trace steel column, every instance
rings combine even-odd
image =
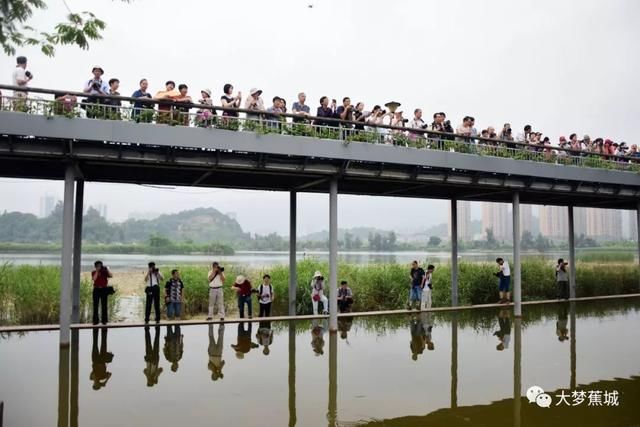
[[[74,210],[74,183],[75,175],[73,165],[68,165],[66,169],[65,178],[63,216],[62,241],[62,271],[60,297],[60,346],[69,346],[70,342],[70,331],[72,296],[72,280],[73,234],[74,229],[73,224],[74,218],[73,214]]]
[[[72,294],[72,312],[71,319],[72,323],[79,323],[80,297],[81,254],[82,242],[83,212],[84,180],[77,180],[76,185],[74,223],[73,252],[73,271]]]
[[[338,200],[338,183],[337,178],[333,178],[330,183],[330,224],[329,228],[330,242],[330,254],[329,258],[330,270],[329,280],[330,286],[330,300],[329,307],[330,315],[329,330],[333,333],[337,332],[338,327],[337,318],[337,314],[338,310],[337,305],[337,272],[338,234],[338,210],[337,206]]]
[[[570,293],[570,299],[576,298],[576,268],[575,261],[576,263],[575,250],[575,236],[574,207],[570,205],[568,208],[568,226],[569,248],[569,271]]]
[[[514,262],[512,274],[513,284],[514,315],[519,318],[522,314],[521,301],[521,270],[520,247],[520,203],[519,192],[515,191],[513,195],[513,204],[512,208],[513,218],[513,252]]]
[[[289,253],[289,292],[288,296],[289,302],[289,308],[288,313],[291,317],[296,315],[297,295],[297,265],[296,254],[297,232],[297,193],[294,191],[290,191],[290,212]]]
[[[458,224],[457,205],[457,201],[455,198],[451,200],[451,217],[450,221],[451,225],[451,305],[455,307],[458,305]]]

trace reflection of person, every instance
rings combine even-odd
[[[425,333],[424,329],[423,324],[418,318],[414,316],[410,322],[410,328],[411,336],[410,347],[412,354],[412,360],[416,361],[418,359],[418,355],[423,353],[425,348]]]
[[[432,316],[431,312],[426,312],[420,314],[423,331],[424,336],[424,340],[426,345],[427,350],[432,351],[436,348],[432,340],[432,336],[433,322],[431,316]]]
[[[108,294],[109,296],[108,280],[113,276],[106,266],[103,265],[102,261],[96,261],[94,264],[95,269],[91,274],[93,285],[93,323],[94,325],[98,324],[98,305],[100,305],[101,316],[100,316],[102,324],[107,324],[108,320]]]
[[[89,378],[93,381],[93,389],[98,390],[103,387],[105,387],[108,381],[111,377],[112,373],[107,371],[107,364],[112,362],[114,355],[107,350],[107,338],[108,328],[103,328],[99,329],[93,329],[92,352],[92,371]],[[101,337],[100,348],[98,348],[98,335],[101,331]]]
[[[499,303],[503,304],[510,302],[510,268],[508,262],[502,258],[497,258],[496,263],[498,264],[499,270],[495,275],[499,278],[499,293],[500,299]]]
[[[497,351],[501,351],[508,348],[510,340],[511,324],[510,314],[508,310],[501,309],[498,315],[498,318],[500,330],[493,333],[493,335],[498,337],[500,343],[496,347]]]
[[[341,286],[338,290],[338,307],[340,313],[351,312],[351,307],[353,303],[353,293],[350,287],[348,287],[348,281],[341,281]]]
[[[214,331],[213,324],[209,324],[209,340],[208,353],[209,357],[208,368],[212,373],[210,378],[215,381],[224,377],[222,370],[225,362],[222,358],[223,352],[224,324],[220,324],[218,331],[218,336],[217,341],[214,337]]]
[[[313,310],[313,314],[316,315],[318,314],[318,302],[322,302],[323,306],[323,314],[328,314],[328,300],[324,293],[324,286],[325,284],[323,275],[320,271],[316,271],[311,282],[311,293]]]
[[[562,342],[569,339],[569,332],[567,323],[568,321],[568,312],[566,304],[561,304],[558,311],[556,327],[556,334],[560,342]]]
[[[348,333],[351,329],[353,322],[353,317],[341,317],[338,321],[338,329],[340,333],[340,338],[346,340],[348,336]]]
[[[149,322],[152,304],[153,304],[155,313],[155,321],[160,323],[160,282],[164,279],[162,275],[154,262],[148,262],[148,269],[144,277],[146,298],[145,305],[145,315],[144,319],[145,323]]]
[[[251,322],[241,322],[238,324],[237,337],[237,343],[234,345],[233,343],[231,346],[236,352],[236,357],[239,359],[243,359],[246,354],[250,352],[252,348],[256,348],[260,346],[259,345],[251,341],[252,327]],[[249,327],[245,328],[246,324]]]
[[[163,370],[163,368],[159,367],[160,358],[159,351],[159,344],[160,326],[155,327],[153,346],[152,347],[149,326],[145,326],[145,355],[144,359],[146,363],[146,367],[143,371],[147,379],[147,386],[151,387],[158,383],[159,377]]]
[[[561,257],[557,263],[555,272],[558,291],[558,299],[569,299],[569,276],[566,268],[568,264]]]
[[[273,332],[271,328],[271,322],[260,322],[258,331],[256,337],[258,344],[263,346],[263,352],[264,356],[269,355],[270,351],[269,347],[273,341]]]
[[[435,267],[432,265],[428,265],[424,280],[422,285],[421,306],[422,311],[426,309],[431,309],[432,303],[432,288],[433,290],[432,282],[433,274]]]
[[[163,352],[167,361],[171,363],[171,370],[175,373],[178,369],[178,364],[182,357],[184,347],[183,336],[179,325],[171,326],[173,325],[167,325],[167,334],[165,337],[165,342]]]
[[[323,350],[325,342],[324,341],[324,333],[326,328],[324,324],[316,318],[312,324],[312,328],[311,332],[312,338],[311,344],[315,355],[319,356],[323,355],[324,351]]]

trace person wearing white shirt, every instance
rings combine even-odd
[[[14,86],[22,87],[26,88],[29,82],[32,80],[33,76],[30,72],[26,70],[27,62],[27,58],[23,56],[20,56],[16,58],[17,64],[14,71],[13,70],[12,81]],[[14,91],[14,97],[26,97],[28,92],[20,90]]]
[[[257,290],[258,295],[259,307],[259,317],[270,317],[271,308],[274,297],[273,287],[271,283],[271,278],[269,274],[265,274],[263,277],[263,284],[260,285]]]
[[[224,268],[220,267],[219,262],[212,262],[212,270],[208,272],[209,290],[209,298],[208,315],[207,320],[212,320],[214,314],[218,313],[222,322],[225,315],[223,293],[223,286],[225,279]]]
[[[324,277],[320,271],[316,271],[311,282],[311,293],[313,310],[313,314],[316,315],[318,314],[318,302],[322,302],[323,306],[323,314],[328,314],[328,300],[324,293]]]
[[[510,301],[510,270],[508,262],[502,258],[497,258],[496,261],[499,267],[499,271],[495,274],[499,279],[499,291],[500,299],[499,303],[504,304]]]
[[[150,318],[151,306],[153,304],[155,312],[155,320],[157,324],[160,320],[160,283],[164,278],[153,261],[148,264],[148,270],[144,277],[145,285],[146,302],[145,307],[145,323],[148,323]]]

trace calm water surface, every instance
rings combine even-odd
[[[57,333],[5,334],[0,341],[0,400],[4,400],[4,426],[144,426],[349,426],[360,425],[383,426],[516,426],[631,426],[640,424],[640,299],[629,299],[595,303],[555,304],[525,307],[522,321],[512,319],[508,310],[491,309],[388,317],[341,318],[339,335],[328,334],[326,321],[311,321],[194,326],[79,331],[71,350],[59,351]],[[588,401],[572,407],[555,406],[562,391],[570,394],[573,390],[619,392],[619,406],[588,406]],[[526,390],[536,384],[552,396],[552,406],[546,409],[527,402]]]

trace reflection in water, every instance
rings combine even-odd
[[[114,357],[113,353],[109,352],[107,348],[107,340],[108,328],[102,328],[98,329],[96,327],[92,332],[92,371],[89,379],[93,381],[93,390],[99,390],[106,386],[108,381],[111,377],[112,373],[107,371],[107,364],[112,362]],[[100,346],[98,346],[98,339],[99,333],[101,337]]]
[[[521,383],[521,318],[517,317],[514,320],[514,393],[513,397],[514,405],[514,427],[520,427],[521,423],[522,384]]]
[[[289,393],[288,398],[289,420],[289,427],[294,427],[297,422],[296,399],[296,321],[289,321],[289,332],[288,353],[289,357],[288,362],[289,369],[288,376],[288,387]]]
[[[499,331],[494,332],[494,336],[497,336],[500,341],[495,350],[502,351],[509,348],[510,339],[511,333],[511,321],[510,314],[509,310],[505,309],[501,309],[498,314]]]
[[[223,323],[219,325],[217,341],[214,337],[214,328],[213,324],[209,324],[208,331],[209,342],[208,349],[209,362],[208,363],[208,368],[211,372],[211,379],[214,381],[224,378],[222,370],[225,364],[225,360],[222,360],[223,352],[223,343],[225,327]]]
[[[562,342],[569,339],[568,318],[568,303],[560,303],[557,308],[557,312],[556,333],[559,341]]]
[[[149,326],[145,326],[145,355],[144,359],[146,363],[146,367],[143,371],[147,379],[147,386],[152,387],[158,383],[159,377],[163,370],[159,365],[160,360],[159,349],[160,327],[158,326],[154,327],[154,339],[152,347]]]
[[[312,338],[311,344],[315,355],[320,356],[324,354],[324,347],[325,343],[324,338],[324,334],[327,328],[326,321],[322,320],[314,319],[312,323],[312,328],[311,332]]]
[[[273,343],[273,331],[271,328],[271,322],[265,321],[259,323],[259,328],[256,337],[258,344],[263,346],[263,353],[266,357],[270,352],[269,346]]]
[[[338,319],[338,330],[340,333],[340,338],[346,340],[347,340],[348,336],[348,333],[351,329],[353,322],[353,317],[349,316],[347,317],[342,317]]]
[[[417,361],[419,355],[423,354],[425,348],[432,352],[435,348],[435,345],[432,340],[432,330],[433,326],[432,315],[430,312],[423,312],[418,315],[411,316],[410,325],[411,338],[410,347],[412,354],[412,360]]]
[[[177,372],[179,366],[178,364],[182,357],[184,347],[183,336],[179,325],[167,325],[167,334],[165,337],[165,342],[163,352],[167,361],[171,363],[171,369],[173,372]]]
[[[329,427],[335,427],[337,424],[337,387],[338,389],[337,380],[337,335],[334,331],[329,334],[329,390],[328,409],[327,418]]]
[[[239,359],[244,359],[245,355],[251,351],[251,349],[259,347],[259,345],[253,342],[251,337],[252,331],[252,322],[238,322],[237,337],[237,343],[230,346],[236,351],[236,357]]]
[[[66,346],[61,346],[59,353],[58,387],[58,427],[68,426],[69,418],[69,387],[70,375],[69,371],[70,349]]]

